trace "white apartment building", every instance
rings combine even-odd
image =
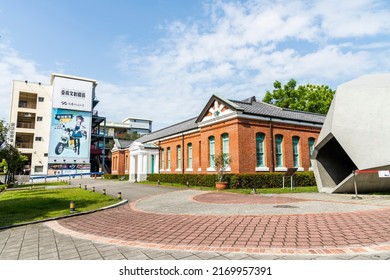
[[[152,120],[137,118],[129,117],[120,122],[107,122],[106,125],[106,132],[108,137],[119,138],[123,137],[127,134],[132,135],[130,134],[136,133],[142,135],[148,134],[152,132]]]
[[[94,140],[93,132],[100,134],[100,123],[106,119],[98,116],[93,109],[98,102],[95,96],[96,80],[60,74],[51,74],[50,84],[34,83],[27,81],[13,81],[10,116],[8,142],[18,148],[21,153],[27,156],[29,160],[23,171],[25,174],[36,175],[55,175],[64,174],[87,173],[91,172],[91,144]],[[104,149],[103,151],[103,162],[104,160]]]

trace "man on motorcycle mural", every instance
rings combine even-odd
[[[79,115],[77,116],[76,117],[76,123],[71,136],[74,140],[74,152],[78,154],[79,156],[80,150],[80,139],[83,137],[81,136],[86,136],[85,126],[81,124],[85,121],[84,120],[83,116]]]

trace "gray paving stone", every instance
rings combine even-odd
[[[151,260],[151,258],[149,256],[142,252],[137,250],[138,251],[132,252],[123,252],[122,255],[124,255],[126,259],[131,260]]]
[[[80,255],[80,258],[83,260],[103,260],[102,256],[100,254],[96,253],[90,253],[92,254],[84,255]]]
[[[229,258],[228,258],[223,255],[220,255],[210,258],[210,260],[229,260]]]
[[[59,257],[61,260],[76,259],[80,259],[80,256],[77,251],[68,251],[66,252],[61,252],[59,253]]]
[[[0,259],[5,260],[18,260],[19,254],[19,252],[15,253],[16,252],[5,252],[7,253],[3,253],[0,255]]]
[[[18,259],[27,260],[35,259],[39,259],[39,257],[37,251],[30,251],[28,252],[22,251],[18,257]]]
[[[40,258],[38,259],[43,260],[59,260],[59,258],[57,254],[46,254],[38,257]]]
[[[178,260],[183,259],[190,256],[194,255],[194,253],[189,251],[175,251],[171,252],[171,254],[174,258]],[[167,255],[166,253],[165,255]]]
[[[112,259],[112,256],[118,255],[122,255],[117,249],[113,249],[113,247],[111,250],[107,250],[103,251],[99,250],[98,251],[102,256],[105,259],[110,258],[108,259]]]
[[[165,255],[167,254],[163,251],[157,250],[159,251],[148,250],[143,252],[151,259],[153,259],[159,257],[163,255]]]
[[[181,259],[177,259],[174,255],[166,254],[167,255],[163,255],[155,258],[152,260],[179,260]]]
[[[119,253],[116,253],[116,254],[104,257],[105,260],[126,260],[126,257],[123,255]]]
[[[194,255],[191,255],[187,257],[180,259],[183,260],[201,260],[203,259],[198,256],[193,254]]]
[[[198,256],[200,258],[204,260],[214,259],[215,258],[221,256],[219,253],[213,252],[194,252],[194,254]]]

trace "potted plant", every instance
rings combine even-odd
[[[217,173],[217,177],[216,186],[217,189],[223,189],[227,187],[228,183],[224,181],[223,182],[223,177],[224,173],[229,166],[231,159],[228,154],[220,153],[215,156],[214,163],[215,169]]]

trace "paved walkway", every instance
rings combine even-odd
[[[106,187],[108,193],[114,195],[121,190],[123,198],[129,198],[129,204],[95,213],[48,222],[22,226],[0,231],[0,259],[390,259],[390,196],[366,196],[361,200],[352,200],[350,195],[308,194],[268,195],[242,195],[152,186],[101,180],[85,179],[72,184],[86,184],[90,190],[94,186],[98,192]]]

